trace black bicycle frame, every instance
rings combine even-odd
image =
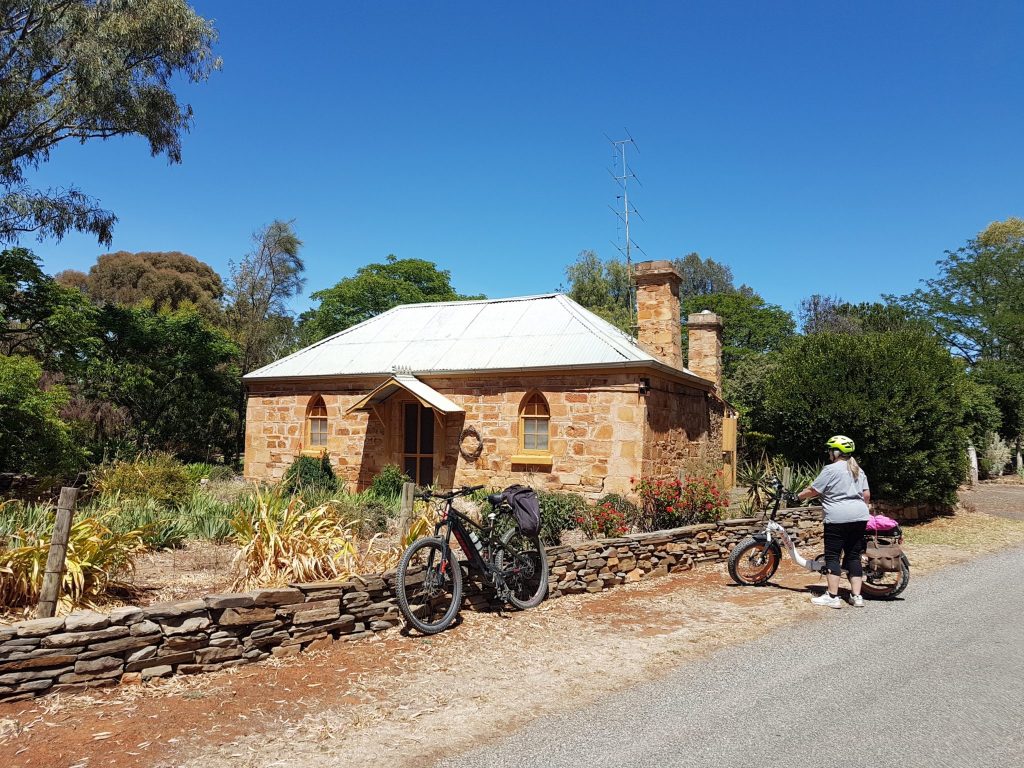
[[[471,565],[484,573],[490,573],[491,569],[489,564],[484,558],[481,552],[472,542],[467,524],[480,532],[479,540],[482,547],[490,545],[491,541],[490,531],[456,510],[450,502],[445,507],[442,519],[435,526],[435,536],[439,536],[442,529],[447,528],[447,532],[442,538],[445,550],[444,554],[446,558],[450,547],[450,536],[454,535],[464,553],[469,559]]]
[[[449,497],[444,506],[441,520],[435,526],[434,535],[444,542],[444,555],[446,559],[450,548],[450,536],[454,535],[460,547],[468,559],[471,567],[475,568],[482,573],[493,578],[505,575],[496,573],[493,564],[495,547],[505,549],[500,537],[495,535],[496,517],[486,526],[480,524],[455,509]],[[475,547],[469,533],[474,528],[478,533],[481,549]],[[496,515],[510,514],[510,511],[500,507],[493,510]],[[442,537],[441,532],[446,529]]]

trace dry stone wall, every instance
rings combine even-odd
[[[196,674],[325,647],[338,640],[350,640],[399,625],[401,620],[394,591],[395,572],[340,581],[302,584],[151,606],[119,608],[107,614],[86,611],[56,618],[32,620],[0,628],[0,700],[21,700],[51,692],[73,691],[182,674]],[[548,597],[605,590],[624,583],[689,569],[697,562],[723,560],[737,541],[761,528],[759,519],[739,519],[658,532],[584,542],[575,546],[559,546],[548,549],[551,572]],[[786,509],[779,518],[802,547],[809,548],[821,541],[821,517],[819,508]],[[474,573],[466,582],[465,609],[484,610],[494,603],[490,592]]]

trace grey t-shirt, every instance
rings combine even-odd
[[[824,511],[824,523],[843,523],[869,520],[869,511],[862,492],[869,490],[868,481],[862,468],[859,472],[859,477],[855,479],[846,460],[840,460],[827,465],[811,485],[821,496],[821,501]]]

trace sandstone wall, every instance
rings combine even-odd
[[[495,487],[520,482],[541,489],[574,491],[595,499],[608,492],[628,493],[633,479],[643,474],[647,412],[639,392],[639,374],[479,377],[422,377],[423,381],[465,409],[465,414],[448,415],[435,424],[435,472],[439,486],[487,484]],[[324,381],[317,385],[253,383],[248,401],[245,464],[245,477],[256,480],[277,480],[304,449],[305,415],[310,400],[320,394],[328,411],[328,453],[339,475],[354,488],[364,488],[385,463],[401,464],[400,409],[409,396],[396,395],[380,405],[375,414],[344,412],[380,382],[379,378],[356,381]],[[677,384],[672,392],[691,393],[682,404],[669,404],[668,429],[656,435],[661,463],[668,464],[674,457],[694,451],[691,443],[709,430],[703,394]],[[550,411],[550,461],[534,463],[519,454],[519,410],[525,396],[536,389],[546,398]],[[484,446],[479,458],[469,461],[459,453],[459,438],[466,426],[478,429]],[[657,413],[667,411],[659,399]]]
[[[719,469],[722,464],[722,421],[724,406],[722,402],[708,393],[666,380],[653,379],[646,400],[642,463],[639,475],[645,478],[675,477],[681,471],[692,472],[702,463],[708,463]]]
[[[52,692],[80,690],[179,674],[195,674],[321,648],[335,641],[353,639],[396,626],[401,621],[394,590],[395,572],[340,581],[292,585],[286,588],[222,595],[143,608],[125,607],[106,614],[82,612],[63,617],[34,620],[0,628],[0,700],[19,700]],[[568,594],[601,591],[628,582],[692,568],[695,562],[725,560],[734,543],[762,527],[759,520],[742,519],[550,548],[549,599]],[[820,507],[785,510],[779,518],[806,553],[814,555],[821,538]],[[492,597],[474,573],[466,582],[466,609],[483,609],[492,604]]]

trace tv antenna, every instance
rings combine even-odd
[[[628,294],[629,311],[635,328],[636,324],[637,311],[632,266],[632,253],[635,249],[645,256],[647,255],[632,239],[630,231],[630,216],[646,221],[629,199],[629,180],[635,181],[639,186],[643,186],[628,161],[627,154],[630,147],[639,155],[639,150],[628,129],[624,129],[627,138],[617,140],[605,135],[613,149],[613,157],[614,169],[609,169],[609,172],[622,192],[615,197],[621,203],[621,209],[609,205],[623,227],[622,241],[613,243],[625,259],[629,281]]]

